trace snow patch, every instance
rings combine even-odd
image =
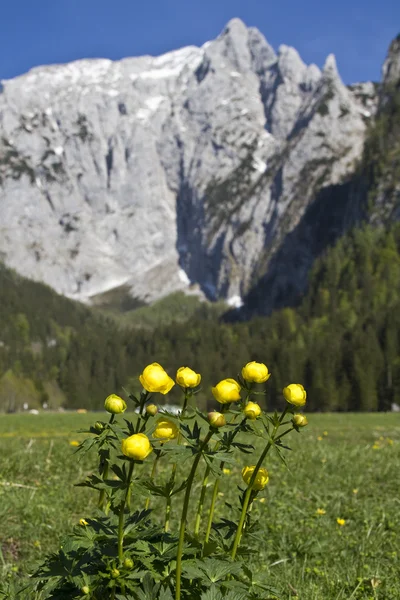
[[[64,150],[65,149],[61,146],[58,146],[54,148],[54,152],[57,156],[61,156],[63,154]]]
[[[232,71],[231,73],[230,71],[230,76],[233,78],[240,78],[242,76],[241,73],[240,73],[236,71]]]
[[[107,95],[111,97],[115,97],[119,95],[119,92],[116,90],[110,89],[112,90],[108,90]]]
[[[260,172],[260,173],[264,173],[265,172],[267,167],[267,163],[256,156],[254,156],[253,159],[253,168]]]
[[[235,308],[239,308],[243,306],[243,302],[242,298],[238,295],[234,295],[227,299],[227,303],[230,307]]]
[[[182,269],[181,268],[178,272],[178,276],[181,282],[187,285],[190,285],[190,280],[187,275],[185,271]]]

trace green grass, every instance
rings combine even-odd
[[[269,575],[271,584],[279,590],[281,599],[297,598],[304,600],[398,600],[400,596],[399,564],[400,552],[400,511],[399,482],[400,446],[400,414],[320,414],[309,416],[310,425],[298,435],[289,436],[293,451],[287,454],[289,471],[276,459],[269,459],[270,483],[260,497],[266,501],[254,503],[252,515],[262,536],[258,546],[259,567]],[[88,489],[72,487],[95,468],[95,457],[87,457],[78,463],[70,442],[85,437],[74,432],[100,417],[92,414],[3,415],[0,419],[0,538],[2,554],[3,576],[28,573],[36,561],[59,545],[62,537],[82,518],[94,512],[96,496]],[[224,506],[224,501],[236,501],[241,465],[237,464],[222,481],[217,514],[231,516],[230,510]],[[336,518],[345,518],[346,524],[342,527],[337,524]],[[316,515],[317,508],[326,510],[324,515]],[[193,494],[198,495],[199,480]],[[174,516],[179,512],[175,505]]]

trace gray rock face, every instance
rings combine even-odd
[[[367,122],[373,117],[376,101],[373,85],[364,84],[348,89],[341,80],[332,54],[321,72],[316,65],[305,65],[295,49],[281,45],[277,55],[259,31],[234,18],[216,40],[199,47],[187,47],[156,58],[148,56],[119,60],[83,60],[69,64],[35,68],[25,75],[3,82],[0,94],[0,258],[25,276],[44,281],[63,294],[88,302],[93,295],[121,286],[128,286],[133,296],[150,301],[178,289],[199,290],[211,299],[224,297],[235,306],[265,271],[287,235],[295,228],[321,189],[344,182],[361,155]]]

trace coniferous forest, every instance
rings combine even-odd
[[[158,361],[173,375],[178,367],[187,364],[203,375],[202,388],[197,400],[204,406],[211,397],[209,389],[221,376],[234,377],[248,360],[264,361],[272,373],[268,386],[268,407],[279,406],[282,387],[293,381],[301,381],[309,391],[309,410],[373,411],[390,409],[392,403],[400,403],[400,223],[387,228],[367,226],[352,231],[317,260],[310,275],[308,292],[299,306],[276,311],[270,316],[239,323],[226,323],[201,302],[187,319],[142,327],[86,307],[58,295],[46,286],[22,278],[4,267],[0,268],[0,407],[6,411],[19,410],[26,401],[31,409],[46,402],[50,408],[101,408],[108,393],[139,389],[138,376],[148,362]]]

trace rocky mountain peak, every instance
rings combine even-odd
[[[36,68],[22,76],[4,82],[0,102],[0,210],[2,226],[0,257],[23,274],[46,282],[59,292],[86,301],[106,291],[119,288],[136,297],[149,301],[178,289],[203,294],[212,299],[223,298],[237,306],[256,280],[272,269],[273,261],[321,190],[340,183],[350,173],[361,154],[368,118],[362,98],[365,91],[349,89],[340,80],[333,57],[328,57],[322,74],[317,65],[306,65],[293,47],[281,46],[277,55],[257,28],[248,28],[239,19],[231,20],[218,38],[199,47],[189,46],[158,57],[145,56],[114,61],[99,59]]]

